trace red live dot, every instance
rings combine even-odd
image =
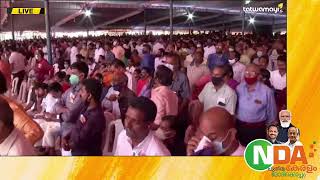
[[[312,143],[310,146],[311,150],[314,146]]]

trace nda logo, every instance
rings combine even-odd
[[[295,164],[296,162],[300,162],[307,165],[307,161],[303,146],[296,146],[290,150],[289,146],[285,145],[274,145],[269,142],[269,141],[262,139],[256,139],[248,144],[245,150],[244,157],[247,165],[252,169],[256,171],[264,171],[276,164],[280,165],[283,164]]]

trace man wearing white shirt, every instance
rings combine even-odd
[[[143,52],[143,44],[141,40],[139,39],[137,42],[137,44],[135,48],[138,52],[138,53],[141,57],[143,55],[142,50]]]
[[[216,53],[216,49],[214,45],[213,44],[212,40],[210,39],[208,39],[207,44],[207,45],[204,49],[204,59],[207,60],[209,55],[212,54]]]
[[[164,45],[162,43],[162,39],[161,39],[155,43],[153,47],[153,54],[159,54],[159,50],[161,49],[165,49]]]
[[[9,58],[9,64],[10,62],[13,78],[14,78],[18,77],[19,81],[17,86],[19,90],[20,88],[20,86],[23,79],[25,75],[25,71],[26,65],[25,56],[16,50],[17,49],[13,46],[11,50],[12,50],[12,52]]]
[[[228,60],[230,64],[232,67],[234,75],[233,78],[235,80],[239,83],[241,83],[244,78],[244,74],[246,67],[246,66],[239,61],[240,58],[240,54],[234,51],[234,49],[230,48],[229,51],[229,56]]]
[[[157,112],[157,108],[155,104],[149,99],[144,97],[139,97],[131,100],[127,111],[125,116],[124,125],[125,129],[119,134],[115,154],[117,156],[170,156],[170,152],[162,142],[162,141],[158,139],[150,129],[150,127],[154,120]]]
[[[75,63],[77,60],[76,56],[78,53],[77,43],[75,42],[74,42],[72,47],[70,51],[70,60],[71,64]]]
[[[13,121],[13,111],[10,107],[7,101],[1,98],[0,99],[0,131],[0,156],[28,156],[35,155],[34,149],[33,148],[31,144],[18,129],[15,128]]]
[[[105,52],[102,46],[101,47],[101,42],[97,42],[96,47],[94,58],[96,63],[100,62],[99,61],[99,59],[100,55],[105,56]]]
[[[283,90],[286,86],[286,56],[284,55],[280,55],[277,60],[277,62],[278,70],[273,71],[271,72],[270,81],[272,86],[277,90]]]
[[[288,140],[285,144],[285,145],[289,146],[289,147],[291,151],[291,155],[293,151],[295,146],[300,146],[304,145],[298,140],[299,135],[299,131],[298,128],[294,127],[290,127],[288,130]]]

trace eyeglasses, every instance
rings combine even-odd
[[[256,72],[245,71],[245,75],[254,76],[258,75],[257,74]]]

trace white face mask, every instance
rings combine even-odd
[[[204,136],[203,136],[199,143],[197,148],[195,149],[195,153],[196,152],[208,147],[212,147],[214,149],[214,153],[215,155],[219,155],[223,154],[226,150],[223,146],[222,141],[218,141],[218,140],[211,141],[208,137]]]
[[[165,66],[169,68],[169,69],[173,71],[173,65],[169,64],[165,63],[167,64],[164,64]]]
[[[155,131],[155,136],[159,138],[159,139],[163,141],[164,140],[172,138],[175,134],[176,133],[169,133],[169,134],[164,131],[163,129],[159,128]]]
[[[230,60],[231,59],[228,60],[231,65],[235,63],[236,61],[236,59],[232,59]]]
[[[35,59],[39,59],[39,57],[37,53],[35,56]]]
[[[286,128],[288,128],[290,126],[291,122],[292,121],[288,121],[286,122],[284,121],[280,121],[281,127]]]
[[[263,53],[261,52],[263,51],[257,51],[257,56],[260,57],[261,57]]]

